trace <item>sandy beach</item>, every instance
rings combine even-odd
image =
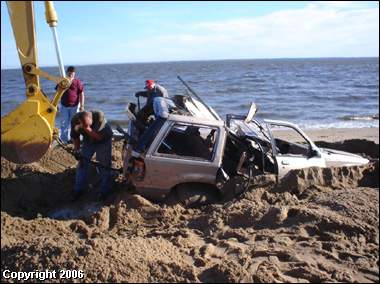
[[[343,128],[337,129],[339,128],[317,129],[306,129],[304,130],[307,134],[313,141],[317,141],[334,142],[352,139],[363,139],[373,141],[378,144],[379,142],[379,127],[374,127],[372,128]]]
[[[15,165],[1,158],[1,262],[2,270],[19,271],[72,269],[84,271],[84,278],[74,280],[78,282],[105,281],[144,282],[379,282],[379,144],[378,128],[306,130],[307,134],[320,145],[348,151],[370,157],[372,161],[369,165],[351,167],[297,170],[288,175],[280,184],[276,184],[275,177],[270,175],[255,183],[245,193],[199,208],[185,208],[181,204],[169,205],[155,203],[126,189],[120,177],[116,178],[112,193],[104,203],[95,200],[99,179],[94,168],[90,173],[91,188],[82,199],[73,203],[69,198],[73,186],[76,161],[60,147],[55,147],[40,161],[27,165]],[[113,148],[113,163],[115,167],[121,167],[121,142],[116,142]],[[44,282],[64,282],[59,279],[51,279]],[[3,277],[2,282],[11,282]]]

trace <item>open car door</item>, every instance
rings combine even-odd
[[[281,178],[287,174],[290,170],[313,167],[325,167],[326,163],[318,148],[315,145],[306,135],[301,129],[290,123],[266,120],[269,134],[271,135],[271,141],[274,155],[278,171],[278,177]]]

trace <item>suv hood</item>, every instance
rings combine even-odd
[[[326,162],[326,166],[344,166],[363,165],[369,163],[369,160],[359,155],[347,152],[332,149],[326,148],[320,148],[322,154],[325,158]]]

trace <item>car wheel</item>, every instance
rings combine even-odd
[[[247,179],[241,176],[235,176],[225,183],[221,191],[223,195],[223,201],[227,202],[233,199],[239,195],[243,193],[248,186],[249,185]]]
[[[174,189],[172,191],[167,198],[167,203],[172,205],[177,204],[182,204],[184,207],[189,208],[199,207],[205,205],[217,202],[219,200],[219,196],[217,190],[213,186],[205,184],[200,184],[192,183],[190,184],[183,184],[178,186]]]

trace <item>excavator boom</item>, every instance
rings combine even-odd
[[[34,20],[34,7],[32,1],[7,1],[7,5],[11,23],[16,43],[18,53],[21,65],[22,66],[29,63],[33,63],[38,68],[37,53],[36,40]],[[39,77],[37,76],[31,75],[24,72],[24,77],[26,85],[30,84],[34,84],[39,87]]]
[[[1,119],[1,155],[10,161],[21,164],[34,162],[40,159],[48,150],[52,143],[54,136],[58,135],[58,131],[55,127],[55,119],[57,112],[57,105],[64,92],[70,85],[71,81],[64,77],[64,71],[62,61],[60,55],[59,48],[56,49],[60,65],[61,77],[54,77],[42,71],[38,66],[33,1],[7,1],[8,10],[23,74],[26,87],[26,100],[20,105]],[[51,101],[43,92],[40,87],[39,77],[41,76],[56,82],[58,86],[56,93]],[[46,13],[46,19],[50,27],[55,30],[57,23],[57,17],[53,5],[50,1],[45,1]],[[57,38],[55,38],[56,46],[59,47]]]

